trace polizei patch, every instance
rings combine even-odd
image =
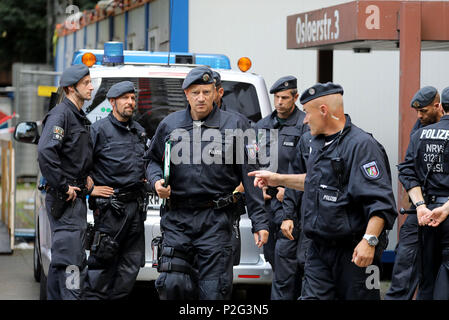
[[[375,179],[379,177],[380,173],[380,172],[377,165],[375,161],[372,161],[362,166],[362,170],[366,177],[370,179]]]
[[[64,129],[58,126],[54,126],[53,129],[53,139],[60,140],[62,140],[64,136]]]

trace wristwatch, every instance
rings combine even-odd
[[[418,201],[414,204],[416,208],[421,205],[425,204],[425,201],[423,200],[419,201]]]
[[[375,246],[377,245],[379,241],[377,237],[374,235],[366,234],[362,237],[367,241],[370,246]]]

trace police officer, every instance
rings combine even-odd
[[[411,300],[413,297],[419,282],[421,270],[421,253],[419,249],[418,232],[418,223],[416,214],[412,214],[407,216],[406,220],[400,228],[399,239],[396,249],[396,256],[393,268],[390,288],[388,290],[385,295],[385,300]],[[416,92],[411,101],[411,107],[415,109],[418,115],[418,119],[410,133],[410,137],[420,128],[438,122],[443,114],[437,89],[432,86],[425,86]],[[432,296],[432,288],[433,284],[432,282],[427,285],[423,283],[420,287],[417,299]]]
[[[284,199],[282,203],[283,207],[283,212],[282,223],[280,228],[285,238],[291,240],[294,244],[296,241],[296,265],[297,271],[295,275],[297,283],[293,290],[295,299],[300,296],[302,285],[302,280],[304,273],[304,269],[307,249],[310,244],[310,239],[307,238],[304,233],[301,226],[303,224],[301,212],[302,198],[303,192],[301,191],[290,188],[285,188]],[[306,131],[301,137],[296,146],[295,155],[291,161],[289,167],[288,174],[302,174],[307,172],[307,161],[309,156],[310,144],[312,138],[310,131]],[[296,238],[292,235],[295,234]]]
[[[278,141],[273,141],[278,145],[271,150],[271,143],[272,138],[266,137],[268,153],[277,152],[277,172],[282,173],[288,173],[289,164],[295,154],[294,150],[301,136],[308,128],[303,123],[305,115],[295,104],[299,96],[297,88],[297,78],[293,76],[284,76],[277,80],[272,86],[270,90],[270,94],[274,94],[274,102],[275,110],[269,115],[259,121],[256,125],[257,130],[267,130],[274,129],[278,130]],[[296,247],[299,234],[298,228],[295,228],[294,234],[296,241],[292,241],[284,237],[280,229],[283,218],[282,202],[284,195],[284,188],[280,186],[276,188],[264,189],[264,197],[269,215],[270,219],[270,236],[268,241],[264,248],[264,252],[265,256],[272,266],[274,272],[273,277],[271,293],[271,299],[276,300],[289,300],[296,299],[295,290],[298,286],[296,256]]]
[[[280,184],[300,190],[304,190],[302,209],[304,234],[312,240],[307,255],[301,299],[380,299],[380,291],[375,286],[367,285],[369,275],[374,271],[366,268],[371,265],[378,266],[385,244],[379,243],[379,239],[386,240],[385,230],[391,229],[397,214],[391,184],[391,177],[387,155],[382,146],[369,134],[352,124],[350,117],[343,112],[343,90],[341,86],[329,82],[325,84],[319,83],[303,92],[300,99],[306,113],[305,123],[309,125],[312,136],[306,174],[287,175],[265,171],[252,172],[250,176],[256,176],[255,184],[261,187]]]
[[[241,251],[241,236],[239,227],[240,225],[240,216],[246,213],[245,206],[246,205],[244,197],[244,188],[241,182],[234,191],[234,195],[238,196],[238,201],[235,205],[235,210],[233,222],[232,233],[232,243],[233,261],[233,265],[237,265],[240,263]],[[244,125],[242,129],[247,130],[253,127],[254,123],[242,114],[228,108],[223,100],[224,90],[221,80],[221,76],[219,72],[213,70],[212,72],[215,83],[215,94],[214,103],[222,110],[227,111],[241,118]]]
[[[91,128],[91,139],[93,147],[93,165],[91,176],[95,184],[92,194],[89,199],[89,206],[94,211],[95,235],[88,261],[88,278],[86,292],[86,299],[117,299],[124,298],[131,292],[140,268],[145,265],[144,252],[145,247],[144,238],[144,221],[146,217],[146,208],[144,208],[144,195],[145,161],[144,156],[146,144],[146,137],[145,130],[136,122],[131,119],[136,106],[135,88],[131,81],[122,81],[111,86],[106,95],[112,107],[112,112],[106,117],[94,123]]]
[[[448,191],[449,181],[449,151],[447,147],[449,139],[449,88],[445,88],[442,93],[441,102],[444,114],[440,121],[417,130],[412,136],[404,161],[398,166],[399,172],[399,180],[407,191],[410,198],[416,209],[418,223],[421,229],[422,243],[422,277],[419,284],[420,299],[449,299],[449,221],[446,219],[449,213]]]
[[[64,71],[60,79],[60,85],[64,90],[66,96],[63,101],[54,107],[44,118],[42,135],[38,145],[38,160],[40,169],[47,182],[45,203],[52,233],[51,261],[48,273],[47,288],[47,299],[82,299],[83,289],[86,272],[85,240],[87,225],[87,212],[85,196],[92,186],[91,180],[87,178],[91,165],[91,157],[92,147],[89,141],[89,127],[90,123],[82,109],[85,100],[90,100],[93,89],[88,67],[82,65],[74,65]]]
[[[163,238],[163,247],[159,270],[161,273],[155,284],[161,299],[229,299],[232,287],[232,269],[231,234],[233,209],[229,207],[235,200],[232,193],[242,180],[245,189],[249,216],[252,222],[256,244],[259,248],[266,242],[268,235],[268,222],[263,206],[262,192],[254,187],[251,179],[247,175],[253,166],[249,158],[255,161],[256,153],[249,145],[240,149],[237,145],[237,136],[230,133],[244,126],[239,117],[218,108],[213,102],[215,89],[212,71],[206,67],[196,67],[189,72],[182,85],[189,104],[186,110],[175,112],[167,116],[159,125],[150,147],[150,161],[147,171],[148,180],[160,197],[168,201],[161,211],[161,227]],[[172,143],[170,174],[166,186],[162,168],[164,153],[164,144]],[[243,155],[244,161],[232,161]]]

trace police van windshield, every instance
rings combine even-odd
[[[187,106],[187,102],[184,92],[181,87],[183,79],[173,78],[94,78],[92,81],[94,87],[93,98],[83,106],[90,121],[93,122],[105,117],[112,111],[112,107],[106,97],[106,93],[112,85],[118,82],[127,80],[133,82],[137,90],[136,99],[137,108],[133,119],[138,122],[144,127],[149,138],[153,136],[160,121],[171,113],[183,109]],[[223,100],[227,110],[233,110],[241,113],[248,117],[252,121],[257,122],[261,117],[260,108],[255,87],[251,84],[247,83],[228,81],[222,81],[224,92]]]

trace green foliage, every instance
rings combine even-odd
[[[47,23],[46,16],[46,0],[0,0],[0,61],[4,68],[10,68],[11,63],[18,61],[36,63],[45,62],[46,56],[46,27]]]

